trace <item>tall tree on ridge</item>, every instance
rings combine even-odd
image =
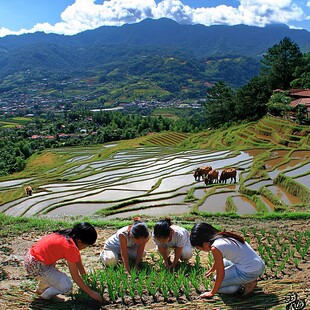
[[[267,53],[263,57],[262,62],[263,66],[262,70],[262,74],[268,76],[268,81],[272,90],[277,89],[281,89],[286,90],[290,88],[290,84],[294,79],[294,74],[296,67],[298,67],[303,60],[303,55],[300,50],[299,46],[295,43],[289,38],[285,37],[280,43],[275,45],[268,49]]]

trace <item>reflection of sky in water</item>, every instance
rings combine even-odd
[[[236,196],[232,197],[234,203],[237,207],[237,214],[252,214],[256,213],[256,210],[255,205],[252,201],[245,197],[241,196]]]
[[[306,176],[301,177],[294,179],[294,180],[307,187],[308,188],[310,188],[310,175],[306,175]]]
[[[186,195],[181,195],[174,197],[170,198],[166,198],[162,200],[150,201],[142,201],[144,202],[135,203],[120,209],[121,210],[126,210],[130,211],[130,209],[135,208],[135,209],[140,208],[146,206],[153,206],[151,207],[163,206],[169,204],[181,204],[184,202],[185,196]]]
[[[26,178],[28,179],[23,179],[15,180],[0,182],[0,188],[12,187],[15,186],[23,184],[32,180],[34,179],[32,178]]]
[[[90,159],[94,156],[92,155],[90,156],[80,156],[72,158],[67,160],[66,162],[73,162],[80,161],[88,159]]]
[[[205,196],[207,192],[211,190],[211,188],[204,188],[200,189],[196,189],[194,192],[194,196],[199,199],[200,199]]]
[[[143,220],[143,215],[156,216],[163,217],[169,215],[186,213],[190,212],[191,208],[189,206],[185,205],[168,205],[170,206],[165,206],[150,208],[144,209],[142,210],[130,211],[116,214],[105,217],[106,220],[109,220],[119,218],[131,218],[135,216],[136,215],[141,215]]]
[[[60,207],[51,211],[48,213],[49,217],[55,217],[73,215],[73,216],[80,215],[87,215],[92,214],[99,210],[108,208],[113,206],[115,204],[113,203],[76,203]]]
[[[23,214],[26,216],[32,216],[38,212],[42,211],[46,208],[59,203],[65,200],[69,200],[85,196],[85,192],[68,191],[70,192],[64,192],[56,193],[41,195],[32,196],[25,199],[21,199],[18,204],[15,205],[6,211],[6,214],[14,216],[19,216]]]
[[[188,185],[188,183],[193,181],[193,176],[189,175],[186,176],[182,175],[181,176],[169,177],[163,179],[159,187],[152,191],[154,193],[162,192],[167,191],[176,190],[176,189],[186,185]]]
[[[144,180],[146,181],[132,182],[128,183],[119,185],[117,186],[113,186],[113,189],[128,190],[140,190],[147,191],[151,189],[155,184],[157,180]]]
[[[283,173],[287,176],[293,177],[304,174],[310,174],[310,163],[307,164],[301,167],[288,172]],[[310,176],[309,177],[310,179]]]
[[[286,172],[283,171],[288,170],[289,170],[294,167],[299,165],[298,161],[295,165],[291,164],[289,164],[283,165],[278,167],[272,171],[269,171],[268,173],[271,179],[274,179],[279,173],[283,173],[287,176],[291,176],[292,177],[297,176],[301,174],[303,174],[309,171],[310,167],[310,163],[303,166],[299,168]]]
[[[44,186],[40,187],[43,189],[45,189],[49,191],[56,192],[62,192],[72,190],[79,190],[83,188],[84,186],[83,184],[77,185],[69,183],[64,183],[60,184],[51,184]]]
[[[226,199],[231,196],[231,193],[218,193],[220,194],[215,194],[208,197],[207,198],[202,205],[199,206],[199,211],[204,212],[209,212],[213,213],[220,212],[225,212],[225,207]]]
[[[287,192],[282,188],[276,185],[266,187],[284,203],[288,205],[291,205],[301,203],[301,201],[296,197]]]
[[[77,201],[81,202],[82,201],[117,201],[129,198],[143,195],[147,192],[143,191],[138,191],[118,190],[105,190],[101,193],[98,193],[98,194],[81,198],[75,201]]]
[[[272,180],[266,180],[262,181],[249,185],[248,184],[254,181],[252,180],[248,180],[245,185],[246,185],[246,187],[252,190],[257,190],[261,187],[263,186],[270,185],[272,184]]]
[[[297,166],[304,160],[290,160],[289,162],[282,165],[276,168],[279,170],[289,170],[289,168],[292,168]]]

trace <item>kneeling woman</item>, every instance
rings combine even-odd
[[[125,269],[130,272],[129,258],[134,260],[136,269],[138,267],[139,263],[144,255],[146,254],[144,250],[145,246],[149,239],[149,232],[146,224],[140,221],[140,218],[135,218],[133,224],[129,226],[124,227],[120,229],[105,242],[104,249],[100,255],[100,257],[103,263],[108,266],[114,266],[117,264],[120,254],[123,261]]]
[[[158,221],[154,227],[154,231],[153,236],[155,244],[156,243],[158,251],[163,258],[166,268],[174,268],[177,264],[180,259],[184,260],[188,260],[193,256],[192,248],[190,242],[189,232],[185,228],[172,224],[171,220],[168,216],[166,219]],[[172,264],[169,259],[169,256],[172,251],[174,251],[174,259]]]
[[[204,293],[199,297],[210,298],[217,293],[232,294],[238,292],[242,294],[248,294],[253,291],[257,284],[257,279],[263,272],[265,267],[263,261],[245,240],[240,236],[231,232],[221,231],[206,223],[198,223],[192,228],[190,237],[191,245],[202,251],[213,253],[214,262],[211,268],[206,275],[208,278],[214,272],[216,272],[216,277],[213,289],[209,292]]]

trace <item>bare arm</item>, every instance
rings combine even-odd
[[[137,256],[135,264],[136,269],[137,268],[142,258],[147,241],[148,243],[149,238],[146,238],[144,242],[140,244],[139,244],[137,252]]]
[[[170,268],[174,268],[177,264],[181,255],[183,248],[184,247],[177,247],[175,250],[174,256],[174,260],[172,264],[171,263]]]
[[[130,273],[130,269],[128,253],[127,248],[127,241],[125,236],[121,235],[119,236],[120,242],[120,248],[122,260],[123,260],[124,266],[127,272]]]
[[[162,257],[164,261],[165,267],[168,268],[169,268],[168,256],[167,249],[163,247],[158,245],[158,250]]]
[[[81,258],[76,264],[76,265],[78,269],[79,273],[81,276],[86,274],[86,272],[81,260]]]
[[[215,261],[212,265],[211,269],[207,272],[206,272],[205,276],[208,277],[211,275],[212,275],[212,274],[215,270]]]
[[[223,280],[225,275],[225,273],[223,261],[223,256],[220,250],[219,250],[215,247],[211,247],[211,251],[213,255],[214,259],[214,266],[216,273],[217,274],[215,283],[213,288],[210,292],[206,292],[199,296],[205,298],[209,298],[213,297],[221,286]]]
[[[76,263],[72,263],[68,261],[67,261],[71,276],[75,283],[86,293],[92,298],[97,301],[102,301],[102,299],[100,295],[96,292],[92,290],[86,285],[84,281],[81,277],[79,273],[79,269]]]

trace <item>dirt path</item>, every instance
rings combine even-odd
[[[84,309],[201,309],[284,309],[295,303],[295,308],[286,309],[310,309],[310,272],[309,251],[306,255],[306,259],[302,261],[297,270],[288,265],[282,273],[276,275],[267,271],[260,281],[252,297],[229,297],[222,295],[216,295],[212,300],[197,300],[197,293],[190,302],[186,300],[172,300],[165,302],[160,299],[155,303],[148,303],[142,304],[139,300],[135,303],[125,305],[119,301],[113,304],[100,305],[92,303],[82,303],[72,300],[70,296],[60,296],[60,298],[47,301],[43,301],[37,298],[35,293],[36,281],[27,277],[22,265],[23,255],[33,242],[45,234],[34,231],[17,236],[9,236],[0,240],[0,309]],[[245,219],[218,218],[214,217],[208,222],[220,225],[228,230],[240,232],[242,227],[271,230],[284,231],[287,236],[297,231],[305,231],[309,226],[309,221],[304,220],[284,221],[261,221]],[[102,267],[98,258],[104,242],[116,229],[98,229],[98,240],[95,245],[82,251],[82,257],[86,270],[98,269]],[[148,253],[154,251],[154,244],[151,240],[146,248]],[[249,233],[250,240],[255,249],[258,245],[257,240]],[[64,264],[60,264],[60,267],[69,272]],[[202,265],[206,257],[202,255]],[[307,304],[301,308],[303,302]]]

